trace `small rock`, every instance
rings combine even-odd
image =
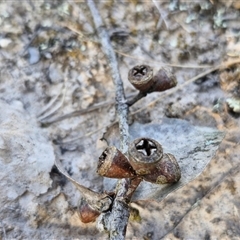
[[[51,82],[55,84],[61,82],[63,80],[63,76],[62,71],[55,65],[57,64],[51,64],[49,68],[49,78]]]
[[[0,39],[0,47],[3,48],[7,48],[12,41],[11,39],[7,38],[4,38]]]
[[[231,108],[233,112],[238,113],[240,113],[240,99],[234,98],[228,98],[226,101],[227,105],[228,103],[229,108]]]
[[[29,56],[29,60],[28,58],[29,64],[33,65],[31,64],[36,64],[40,59],[40,53],[38,49],[34,47],[29,47],[28,50]]]
[[[43,54],[46,59],[52,59],[52,54],[48,52],[46,52]]]

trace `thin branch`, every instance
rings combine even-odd
[[[40,121],[42,124],[51,124],[60,121],[70,118],[74,117],[81,116],[84,114],[92,112],[99,109],[104,108],[111,105],[115,103],[114,99],[109,101],[106,101],[95,104],[86,109],[82,109],[75,111],[74,111],[67,113],[64,115],[50,119],[46,117],[45,116],[42,120],[41,118]],[[57,99],[60,94],[55,98],[54,97],[54,101],[51,101],[51,105],[47,106],[45,108],[39,116],[39,117],[55,103]],[[136,93],[132,93],[127,96],[127,99],[132,98],[135,94]]]
[[[209,68],[212,66],[210,65],[186,65],[186,66],[179,64],[164,63],[157,60],[147,60],[150,63],[154,63],[159,65],[157,66],[167,66],[181,68],[191,68],[195,69],[202,68]],[[87,42],[89,41],[96,44],[99,44],[100,42],[84,35],[84,34],[72,26],[71,26],[68,24],[58,23],[61,27],[65,27],[72,31],[73,32],[79,35],[81,39],[81,41],[85,41]],[[130,58],[135,59],[142,62],[142,61],[144,62],[146,61],[146,58],[135,57],[126,53],[120,51],[116,49],[114,49],[115,52],[123,56]]]
[[[66,90],[66,84],[67,80],[68,79],[64,78],[63,90],[62,88],[61,93],[48,104],[38,117],[38,120],[41,121],[42,121],[47,118],[51,116],[60,109],[63,105],[65,100]],[[60,96],[61,96],[61,98],[60,102],[57,101]],[[57,103],[59,104],[54,106],[55,103]],[[51,109],[48,111],[46,110]],[[52,108],[52,109],[49,108],[53,107]]]
[[[60,91],[56,96],[52,98],[50,102],[46,105],[45,105],[41,111],[41,112],[36,116],[40,119],[43,114],[44,114],[55,104],[62,94]]]
[[[116,100],[116,110],[118,115],[121,144],[120,149],[122,152],[126,152],[128,148],[129,138],[129,127],[127,122],[128,112],[128,106],[126,102],[123,85],[119,72],[118,64],[115,53],[113,49],[107,32],[104,27],[102,19],[97,9],[93,0],[88,0],[87,3],[91,12],[95,26],[98,32],[99,37],[101,42],[103,52],[104,52],[108,59],[115,88]],[[130,200],[126,196],[131,183],[129,179],[122,179],[118,181],[116,189],[116,196],[113,203],[112,210],[101,216],[101,223],[103,227],[109,234],[111,240],[115,239],[118,240],[125,239],[126,229],[128,221],[129,215],[129,208],[128,204]]]
[[[156,0],[152,0],[152,1],[157,9],[158,9],[160,16],[160,18],[157,25],[157,27],[158,29],[160,25],[161,27],[161,22],[163,21],[165,25],[167,30],[169,29],[168,24],[165,17],[168,15],[165,16],[165,14],[161,8],[159,6],[157,1]]]
[[[76,117],[88,113],[95,111],[108,106],[114,103],[112,102],[114,101],[106,101],[108,102],[103,102],[92,106],[86,109],[76,110],[78,111],[73,111],[64,115],[47,120],[44,120],[45,118],[42,120],[40,120],[41,123],[46,124],[50,124],[67,119],[68,118]]]
[[[39,33],[40,29],[40,28],[39,24],[35,29],[33,34],[29,42],[25,47],[21,53],[20,52],[20,57],[23,57],[25,53],[35,39]]]
[[[131,115],[133,115],[137,113],[142,111],[150,106],[154,105],[155,104],[165,97],[170,95],[179,90],[201,78],[213,72],[218,70],[222,70],[230,67],[236,64],[240,64],[240,59],[235,59],[237,60],[226,61],[228,62],[223,62],[223,63],[205,71],[190,79],[184,83],[173,88],[165,92],[158,98],[148,104],[148,105],[141,108],[136,111],[131,113]]]
[[[236,59],[238,60],[229,61],[225,62],[220,65],[214,67],[201,73],[194,77],[188,80],[184,83],[167,91],[162,93],[160,97],[151,102],[145,106],[133,112],[131,112],[130,111],[129,116],[132,116],[139,112],[140,112],[155,104],[167,96],[168,96],[183,88],[185,86],[213,72],[219,70],[223,70],[232,66],[236,64],[240,64],[240,59]],[[104,128],[108,128],[110,126],[109,124],[101,127],[96,130],[95,130],[84,135],[78,137],[74,139],[62,141],[63,143],[70,141],[78,140],[85,137],[88,137],[104,129]],[[113,125],[117,123],[119,121],[116,121],[112,123],[110,124]]]
[[[131,99],[127,101],[128,106],[130,107],[131,106],[141,99],[147,95],[147,93],[139,92],[136,96]]]
[[[212,66],[208,65],[186,65],[186,66],[179,64],[164,63],[157,60],[149,60],[148,58],[147,62],[150,63],[158,64],[158,66],[165,66],[181,68],[191,68],[196,69],[209,68]],[[118,50],[113,50],[117,53],[123,56],[133,59],[135,59],[142,62],[146,62],[146,58],[136,57],[130,55],[126,53],[122,52]]]
[[[182,88],[187,85],[217,70],[220,70],[225,69],[232,66],[232,65],[239,64],[240,62],[239,57],[238,59],[230,61],[225,62],[217,66],[211,68],[205,71],[190,79],[184,83],[178,86],[163,93],[160,97],[153,101],[148,104],[148,105],[141,108],[134,112],[130,113],[130,115],[133,115],[139,112],[156,103],[162,99],[162,98],[171,94]],[[67,114],[48,121],[40,120],[42,123],[47,124],[51,124],[55,122],[63,120],[67,118],[78,116],[98,109],[99,108],[106,106],[113,103],[111,100],[110,102],[106,102],[100,103],[86,109],[81,110],[72,112]],[[142,98],[146,96],[139,92],[134,98],[127,101],[128,106],[131,106]],[[45,112],[50,106],[46,106],[46,107],[39,116]],[[185,67],[191,68],[195,68],[198,66],[187,66]],[[98,129],[97,131],[107,127],[108,126],[104,126],[104,127]],[[55,103],[60,94],[53,101]],[[126,97],[128,98],[132,97],[132,94]],[[93,131],[90,135],[86,135],[89,136],[93,133],[97,132]],[[82,138],[77,136],[76,140],[80,138]],[[169,65],[173,66],[174,65],[168,64],[165,65]],[[132,57],[128,55],[127,55],[127,57]],[[48,104],[53,104],[52,102]],[[206,68],[207,66],[203,67]],[[70,141],[74,141],[74,138],[73,140]]]

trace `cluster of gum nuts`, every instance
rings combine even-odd
[[[137,178],[142,180],[157,184],[166,184],[178,182],[181,177],[181,170],[174,156],[169,153],[164,153],[161,145],[153,139],[149,138],[136,138],[129,146],[128,151],[125,155],[114,146],[110,146],[105,149],[99,158],[97,173],[102,176],[110,178],[129,178],[133,180]],[[134,87],[142,93],[146,94],[157,91],[164,91],[176,86],[177,82],[175,77],[169,68],[161,68],[153,77],[153,69],[147,65],[137,65],[130,70],[128,74],[128,79]],[[85,223],[94,221],[101,213],[91,208],[86,201],[82,201],[80,207],[80,219]]]

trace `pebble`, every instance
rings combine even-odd
[[[49,68],[49,78],[51,81],[51,82],[55,84],[61,82],[63,79],[63,74],[61,70],[54,64],[51,64]]]
[[[4,38],[0,39],[0,47],[3,48],[7,48],[12,41],[11,39],[7,38]]]
[[[236,113],[240,113],[240,99],[234,98],[228,98],[226,101],[228,105],[232,110],[232,111]]]
[[[39,62],[40,58],[40,53],[38,49],[34,47],[29,47],[28,50],[29,55],[29,59],[28,60],[30,65],[37,64],[35,63]]]

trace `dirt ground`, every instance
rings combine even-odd
[[[83,1],[0,1],[0,121],[1,125],[0,146],[0,239],[107,239],[107,235],[96,228],[96,223],[82,224],[79,218],[77,208],[81,193],[54,168],[54,158],[60,159],[66,171],[75,179],[85,186],[99,192],[104,190],[103,178],[97,175],[96,170],[98,158],[106,145],[100,140],[107,129],[116,119],[115,108],[115,89],[112,81],[108,62],[103,53],[87,4]],[[133,96],[138,92],[127,80],[128,70],[137,64],[148,64],[156,71],[162,66],[166,65],[172,68],[178,80],[177,87],[169,92],[153,93],[142,99],[130,108],[131,117],[130,122],[144,124],[153,122],[160,124],[165,117],[183,119],[195,126],[210,127],[224,132],[225,136],[216,153],[202,174],[160,202],[152,201],[138,201],[131,204],[135,211],[128,224],[126,239],[142,239],[146,240],[169,239],[240,239],[240,175],[239,171],[240,141],[239,119],[240,115],[240,10],[240,1],[179,1],[137,1],[95,1],[110,36],[117,58],[127,98]],[[180,136],[184,145],[191,147],[191,139]]]

